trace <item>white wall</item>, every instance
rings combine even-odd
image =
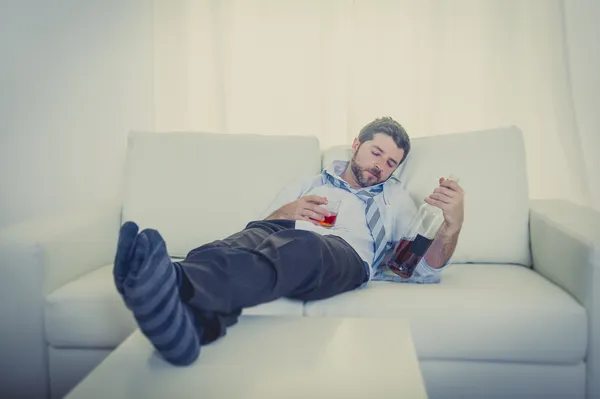
[[[562,0],[548,1],[497,0],[483,1],[287,1],[265,0],[224,1],[202,0],[155,0],[155,63],[156,127],[160,130],[188,130],[244,133],[317,135],[323,147],[350,143],[363,125],[378,116],[389,115],[400,121],[413,138],[511,125],[517,125],[523,132],[527,156],[527,172],[531,199],[559,198],[587,204],[590,198],[582,145],[579,139],[566,60]]]
[[[581,139],[586,166],[590,184],[590,189],[593,203],[596,209],[600,210],[600,64],[600,13],[600,1],[594,0],[569,0],[564,2],[566,39],[574,106],[578,133]]]
[[[0,161],[0,227],[57,210],[119,198],[127,132],[131,129],[154,129],[154,91],[155,78],[153,2],[149,0],[85,0],[56,0],[49,2],[38,0],[1,0],[0,5]],[[570,0],[564,2],[567,50],[578,133],[581,137],[585,163],[595,204],[600,209],[600,161],[597,154],[600,149],[600,74],[599,25],[595,23],[600,17],[600,2],[593,0]]]
[[[2,192],[0,211],[0,226],[58,210],[115,200],[120,194],[127,131],[131,129],[153,129],[153,123],[153,7],[151,1],[87,0],[56,0],[51,2],[36,0],[1,0],[0,6],[0,185]]]

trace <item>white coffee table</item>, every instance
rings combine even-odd
[[[242,316],[237,325],[229,329],[225,338],[203,348],[200,357],[192,366],[175,368],[156,355],[151,345],[138,330],[114,351],[85,379],[68,394],[68,399],[112,398],[206,398],[247,399],[328,398],[427,398],[426,392],[407,321],[395,319],[317,318],[270,316]]]

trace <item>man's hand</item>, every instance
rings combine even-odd
[[[453,235],[458,233],[462,227],[464,216],[464,192],[457,182],[453,180],[442,179],[440,181],[440,186],[434,189],[434,192],[424,200],[429,204],[440,208],[443,212],[445,220],[444,230],[447,235]]]
[[[295,201],[285,205],[265,219],[268,220],[280,219],[293,220],[305,220],[314,222],[314,220],[323,221],[325,216],[329,216],[332,214],[321,206],[323,204],[327,204],[327,198],[314,195],[307,195]]]

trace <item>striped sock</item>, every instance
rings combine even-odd
[[[199,322],[195,322],[193,315],[184,303],[180,299],[176,276],[175,267],[171,262],[166,249],[166,245],[159,233],[155,230],[146,229],[137,235],[129,262],[123,260],[117,256],[120,262],[120,271],[115,270],[115,276],[121,276],[126,275],[122,283],[123,297],[125,302],[134,315],[140,329],[167,362],[177,365],[188,365],[196,360],[200,352],[200,338],[202,334],[202,328]],[[127,237],[120,238],[119,242],[130,243]]]
[[[116,288],[123,298],[125,299],[125,293],[123,287],[124,282],[127,276],[129,269],[129,263],[133,255],[133,250],[139,228],[134,222],[128,221],[122,225],[120,229],[116,254],[114,262],[113,276]],[[126,301],[125,301],[127,306],[129,306]]]

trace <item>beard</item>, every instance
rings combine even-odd
[[[364,168],[359,165],[356,161],[356,152],[350,163],[352,172],[358,184],[362,187],[366,187],[370,186],[375,185],[381,182],[381,172],[379,169],[371,168]],[[374,175],[371,175],[367,172],[370,172]]]

